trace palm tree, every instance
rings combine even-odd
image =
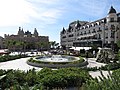
[[[59,43],[55,43],[55,47],[58,48],[59,47]]]
[[[57,41],[51,41],[50,44],[51,48],[53,48],[54,50],[56,42]]]

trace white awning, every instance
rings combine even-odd
[[[80,38],[91,37],[95,36],[96,34],[95,33],[93,34],[83,35],[77,38]]]
[[[73,47],[69,49],[73,49],[79,51],[81,50],[79,49],[83,49],[88,50],[92,48],[90,47]]]

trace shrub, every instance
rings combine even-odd
[[[120,69],[118,70],[113,71],[112,75],[108,70],[109,74],[107,77],[104,76],[102,72],[101,73],[102,77],[99,77],[100,81],[99,82],[97,78],[93,79],[92,77],[91,79],[87,81],[87,82],[83,87],[85,88],[82,90],[119,90],[120,88]]]
[[[54,70],[54,71],[50,69],[45,68],[45,71],[44,69],[41,71],[40,71],[38,76],[40,76],[41,80],[40,80],[43,86],[44,86],[51,89],[52,88],[59,88],[72,87],[76,87],[81,86],[84,82],[85,84],[86,80],[90,77],[89,76],[88,72],[85,71],[81,69],[77,68],[62,68],[58,70]]]
[[[120,63],[110,63],[104,66],[102,66],[98,69],[105,70],[112,70],[119,69],[120,67]]]
[[[35,90],[39,89],[42,90],[46,90],[45,88],[49,89],[54,88],[63,88],[71,86],[80,86],[84,83],[85,83],[88,78],[89,80],[89,75],[87,71],[77,68],[62,68],[57,70],[53,70],[49,68],[44,68],[42,69],[43,70],[37,71],[34,69],[30,70],[26,72],[18,70],[14,70],[4,71],[1,70],[1,74],[7,75],[5,77],[5,78],[0,80],[0,89],[3,90],[13,89],[14,90],[14,89],[21,90]]]
[[[13,55],[15,56],[11,55],[6,55],[4,56],[0,56],[0,62],[3,62],[13,60],[21,58],[28,57],[24,55]]]

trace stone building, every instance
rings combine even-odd
[[[92,22],[77,21],[70,23],[68,28],[66,30],[64,27],[60,34],[61,44],[61,46],[66,47],[73,47],[71,46],[78,47],[83,47],[87,46],[85,47],[96,45],[100,47],[102,47],[106,46],[111,47],[113,43],[114,45],[119,39],[120,41],[120,13],[117,13],[115,9],[114,9],[112,5],[106,17],[100,19]]]
[[[49,49],[49,37],[47,36],[39,36],[39,32],[38,34],[36,27],[34,30],[33,34],[29,31],[24,32],[23,28],[19,27],[19,29],[17,35],[6,35],[5,33],[4,38],[4,44],[5,46],[3,47],[8,48],[11,50],[16,50],[14,51],[21,50],[25,49],[26,51],[33,50],[42,50],[40,49],[44,50],[42,49],[46,50]],[[11,42],[11,46],[10,44]]]

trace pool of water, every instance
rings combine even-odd
[[[51,55],[53,56],[48,56],[38,57],[35,59],[45,62],[70,62],[75,61],[80,59],[77,57],[69,56],[55,55]]]

